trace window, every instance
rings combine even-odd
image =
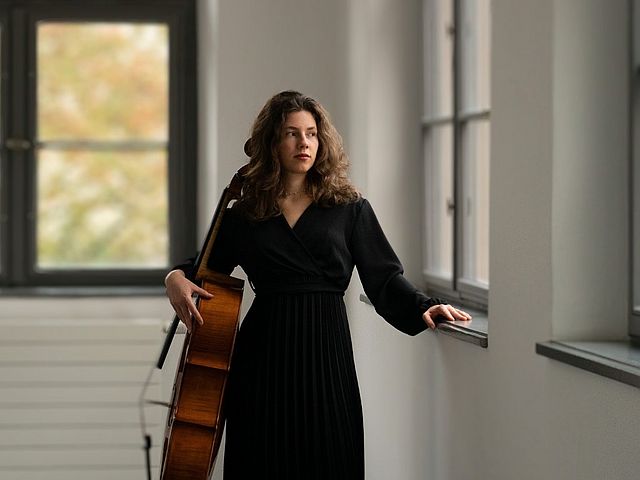
[[[489,172],[490,148],[490,0],[423,0],[424,94],[422,127],[425,182],[425,230],[423,273],[429,291],[465,304],[486,307],[489,287]]]
[[[2,83],[0,114],[0,281],[3,286],[159,285],[166,268],[193,251],[195,243],[195,96],[195,8],[192,1],[156,1],[108,2],[103,0],[40,2],[24,0],[0,8]]]
[[[631,250],[632,260],[630,264],[631,291],[630,334],[636,338],[640,338],[640,4],[639,0],[635,0],[631,2],[632,14],[632,21],[633,43],[631,48],[632,56],[631,68],[632,88],[632,132],[631,181]]]

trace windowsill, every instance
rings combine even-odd
[[[13,288],[9,287],[0,288],[0,298],[25,297],[57,297],[64,298],[111,297],[152,297],[165,295],[165,288],[162,286],[105,286],[59,287],[17,287]]]
[[[437,324],[437,332],[484,348],[488,348],[488,317],[486,313],[466,308],[464,310],[471,314],[473,318],[470,322],[442,322]],[[360,299],[362,302],[372,306],[371,302],[365,294],[360,294]]]
[[[640,387],[640,346],[629,341],[552,341],[536,344],[536,353],[577,367],[636,387]]]

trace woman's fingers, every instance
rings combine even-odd
[[[469,321],[473,318],[470,314],[447,304],[439,304],[431,307],[424,313],[423,317],[429,328],[434,329],[436,328],[434,319],[438,317],[444,317],[445,320],[453,322],[454,321]]]
[[[191,329],[191,316],[188,309],[184,306],[182,304],[178,304],[172,303],[172,305],[178,317],[185,325],[190,332]]]
[[[448,321],[455,321],[455,319],[452,313],[451,314],[451,309],[453,309],[454,308],[449,305],[441,305],[440,314],[445,317]]]
[[[202,325],[204,323],[203,319],[198,310],[193,300],[189,299],[188,303],[189,307],[188,306],[191,315],[198,323],[198,324]]]
[[[427,310],[423,315],[423,319],[427,324],[428,328],[432,329],[433,331],[436,327],[435,323],[433,320],[429,312],[429,310]]]
[[[167,289],[167,294],[173,307],[181,321],[183,322],[189,331],[191,331],[194,320],[201,325],[204,323],[203,319],[197,308],[193,299],[194,293],[205,299],[210,299],[214,296],[209,292],[193,283],[182,274],[176,274],[174,275],[168,275],[165,282]]]
[[[198,287],[194,285],[194,292],[198,294],[200,296],[207,299],[213,298],[213,294],[202,288]]]
[[[468,313],[462,310],[457,309],[453,309],[455,310],[456,317],[460,320],[465,321],[470,321],[472,318],[472,316]]]

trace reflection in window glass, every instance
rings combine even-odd
[[[633,237],[634,241],[633,246],[634,250],[633,255],[634,260],[633,273],[633,307],[635,315],[640,315],[640,157],[636,154],[634,161],[634,180],[633,184],[634,196],[633,212],[634,220],[633,230],[634,229]]]
[[[633,105],[632,109],[633,117],[632,121],[633,131],[633,150],[632,169],[633,173],[632,184],[632,243],[631,252],[633,260],[631,276],[632,284],[631,302],[632,306],[631,333],[640,338],[640,4],[639,0],[634,0],[631,5],[632,19],[632,73],[633,77],[632,91]]]
[[[425,203],[426,207],[425,242],[426,274],[450,281],[453,277],[453,212],[450,207],[453,203],[453,172],[452,125],[443,125],[431,128],[427,132],[424,140],[425,162]]]
[[[460,65],[461,86],[460,97],[461,112],[489,109],[490,101],[490,12],[491,4],[490,0],[461,0]]]
[[[36,150],[37,194],[36,256],[38,269],[127,268],[165,268],[168,263],[168,55],[168,26],[153,24],[94,23],[65,23],[41,22],[37,32],[37,116],[38,146]]]
[[[453,71],[452,67],[453,55],[453,0],[431,0],[425,3],[424,14],[424,52],[425,56],[424,67],[424,79],[426,87],[424,98],[424,113],[427,118],[432,118],[452,115],[453,103]]]
[[[469,121],[463,128],[462,135],[463,189],[465,200],[461,210],[463,217],[463,278],[480,286],[488,287],[489,279],[489,178],[490,146],[490,126],[488,120]]]
[[[640,69],[638,68],[639,62],[636,66],[634,81],[635,96],[634,101],[634,117],[633,121],[634,151],[632,163],[633,176],[632,183],[632,193],[633,197],[632,210],[632,252],[633,264],[631,273],[632,281],[632,303],[633,313],[636,317],[636,321],[640,322]],[[640,323],[639,323],[635,331],[635,335],[640,336]],[[640,5],[636,5],[636,15],[640,18]],[[640,38],[640,34],[636,33],[636,38]],[[640,31],[640,25],[635,29]]]

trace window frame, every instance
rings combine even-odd
[[[3,287],[138,286],[160,285],[167,269],[73,269],[36,271],[36,163],[34,146],[37,130],[36,93],[36,33],[38,21],[155,22],[166,24],[169,31],[168,143],[167,148],[168,176],[168,223],[169,247],[167,268],[194,253],[196,242],[197,99],[195,4],[194,0],[136,0],[129,2],[116,2],[104,0],[61,0],[54,2],[24,0],[0,3],[0,21],[2,25],[2,47],[0,52],[2,71],[0,145],[2,149],[1,163],[0,258],[1,263],[0,282]],[[8,138],[27,139],[32,147],[24,151],[9,151],[5,143]]]
[[[461,37],[462,27],[461,0],[452,0],[452,24],[449,29],[452,34],[452,110],[450,115],[437,115],[429,117],[423,110],[421,121],[421,128],[423,139],[428,130],[444,125],[450,125],[452,129],[453,194],[454,204],[450,209],[453,215],[452,252],[452,280],[440,278],[429,273],[423,259],[423,279],[426,285],[425,291],[432,295],[442,297],[468,307],[487,311],[489,289],[463,277],[464,219],[458,206],[464,205],[465,191],[464,193],[463,150],[462,131],[468,123],[477,120],[486,120],[490,122],[490,108],[461,110],[461,103],[463,83],[462,72]],[[421,32],[425,35],[426,26],[424,20],[428,0],[423,0],[422,5],[423,12]],[[426,77],[422,79],[422,87],[423,99],[427,96],[429,91]],[[422,61],[426,63],[427,53],[423,37]],[[427,156],[423,145],[422,150],[423,166]],[[424,208],[426,213],[428,209],[425,198]]]
[[[630,257],[629,266],[629,336],[640,342],[640,310],[636,311],[634,307],[635,299],[635,290],[640,280],[640,271],[635,272],[635,265],[640,262],[640,219],[640,210],[640,186],[636,180],[640,180],[640,5],[637,0],[632,0],[629,4],[630,13],[629,17],[629,78],[631,107],[629,111],[630,144],[629,153],[629,211],[628,215],[629,225],[629,253]]]

